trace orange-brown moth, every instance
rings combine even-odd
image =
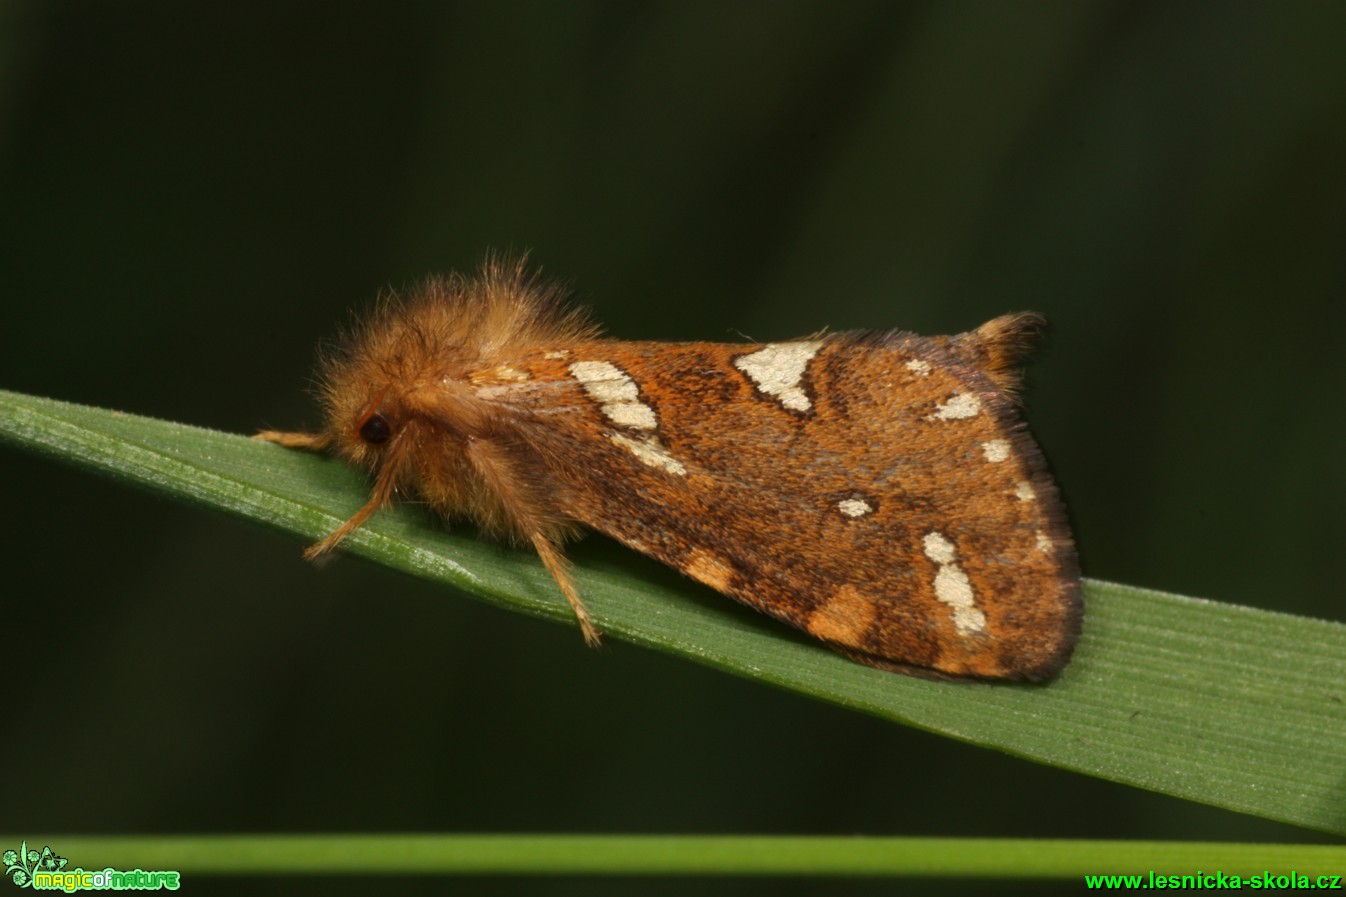
[[[598,633],[569,575],[561,544],[583,526],[604,533],[756,609],[797,627],[861,663],[922,676],[1036,680],[1052,676],[1066,664],[1078,636],[1081,612],[1078,562],[1057,490],[1015,407],[1018,369],[1042,321],[1032,314],[1006,315],[956,337],[923,337],[899,331],[841,332],[766,344],[632,342],[607,339],[521,263],[494,260],[475,278],[431,279],[405,300],[389,298],[326,359],[321,379],[327,426],[318,434],[265,431],[256,436],[285,446],[334,452],[373,472],[372,495],[359,512],[305,552],[310,559],[329,551],[399,494],[413,494],[446,516],[465,516],[493,535],[532,545],[571,605],[587,642],[597,643]]]

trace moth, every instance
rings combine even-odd
[[[326,554],[398,496],[415,496],[446,517],[466,517],[489,534],[533,547],[569,603],[587,643],[600,637],[569,572],[562,544],[583,529],[599,531],[870,666],[928,677],[1043,680],[1063,668],[1077,639],[1082,614],[1077,556],[1056,487],[1015,406],[1020,364],[1042,323],[1032,313],[1002,316],[959,336],[924,337],[896,330],[826,333],[770,344],[610,340],[521,261],[494,259],[475,277],[431,278],[406,298],[388,298],[326,356],[320,376],[326,426],[318,433],[263,431],[256,438],[295,448],[332,452],[372,473],[372,494],[361,509],[305,553],[309,559]]]

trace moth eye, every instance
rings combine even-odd
[[[361,426],[359,430],[360,437],[367,443],[373,445],[379,445],[384,443],[392,436],[392,429],[387,419],[378,413],[374,413]]]

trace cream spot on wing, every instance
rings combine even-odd
[[[970,581],[966,574],[956,563],[956,549],[953,543],[941,533],[932,532],[923,537],[925,555],[938,565],[934,586],[937,599],[951,608],[955,627],[959,634],[964,636],[984,632],[986,621],[984,613],[976,607],[974,596]]]
[[[906,369],[919,376],[928,376],[932,369],[931,363],[918,359],[914,359],[905,364]]]
[[[611,433],[608,438],[615,444],[628,450],[642,463],[674,475],[682,476],[686,475],[686,469],[684,465],[669,454],[656,437],[633,438],[617,433]]]
[[[1028,502],[1036,500],[1036,492],[1028,481],[1019,481],[1016,486],[1016,497],[1021,501]]]
[[[543,357],[549,360],[559,360],[570,356],[571,352],[568,350],[553,350],[545,353]]]
[[[827,601],[816,608],[807,619],[804,627],[806,631],[818,638],[852,646],[861,646],[874,621],[877,610],[874,600],[853,586],[847,585],[836,589]]]
[[[603,411],[615,425],[636,429],[651,430],[657,427],[657,419],[655,413],[648,405],[638,402],[628,403],[611,403],[603,405]]]
[[[759,351],[735,359],[734,366],[748,376],[761,392],[774,397],[786,408],[793,411],[808,411],[811,407],[811,403],[800,385],[808,364],[822,345],[822,341],[802,341],[787,343],[769,344]]]
[[[654,430],[657,426],[657,418],[652,408],[639,400],[639,389],[630,376],[611,363],[587,361],[570,364],[569,370],[590,397],[600,404],[600,409],[608,419],[618,426],[641,430]]]
[[[952,420],[973,418],[981,411],[981,401],[977,396],[971,393],[958,393],[942,404],[938,405],[934,414],[930,415],[927,419]]]
[[[1040,552],[1051,553],[1054,547],[1052,540],[1042,531],[1036,532],[1036,547]]]
[[[736,572],[733,566],[711,552],[700,549],[694,549],[688,559],[685,571],[688,575],[720,591],[725,591]]]
[[[995,463],[1003,462],[1010,457],[1011,449],[1010,443],[1006,440],[1002,439],[996,439],[981,444],[985,457],[988,462]]]
[[[632,378],[610,362],[574,362],[569,369],[572,375],[582,384],[589,395],[600,403],[622,403],[636,401],[638,397],[638,389]]]
[[[874,509],[866,500],[855,498],[840,500],[836,506],[842,515],[851,518],[859,518],[871,513]]]
[[[928,558],[938,564],[945,564],[952,563],[956,556],[955,546],[944,536],[937,532],[931,532],[924,537],[924,551]]]

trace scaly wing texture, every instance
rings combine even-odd
[[[1006,317],[959,338],[925,338],[901,332],[835,334],[785,343],[736,345],[589,341],[511,361],[517,381],[500,387],[494,398],[539,423],[523,431],[552,473],[560,504],[573,518],[874,666],[955,676],[1041,680],[1061,669],[1078,637],[1080,610],[1077,560],[1061,504],[1040,452],[1003,389],[1012,378],[1004,369],[1018,354],[1014,320]]]

